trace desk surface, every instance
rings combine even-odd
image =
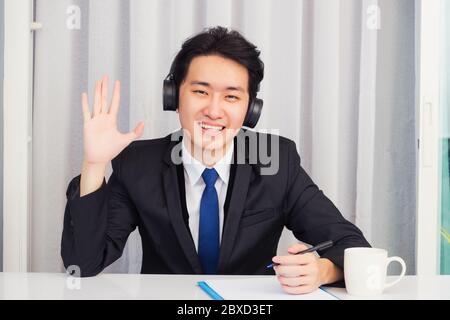
[[[103,274],[90,278],[68,278],[66,274],[60,273],[0,273],[0,299],[163,299],[172,300],[187,299],[192,300],[211,299],[197,285],[198,281],[209,279],[225,279],[248,278],[253,276],[215,276],[193,275],[150,275],[128,274]],[[390,288],[382,295],[378,297],[371,297],[371,299],[450,299],[450,276],[421,277],[413,276],[407,276],[397,285]],[[344,288],[326,288],[326,290],[340,299],[358,299],[347,294]]]

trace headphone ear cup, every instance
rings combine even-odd
[[[246,117],[244,121],[243,125],[250,128],[254,128],[256,125],[260,117],[262,111],[263,105],[263,100],[256,98],[254,99],[253,99],[249,106]]]
[[[177,101],[176,87],[174,81],[170,79],[166,79],[163,83],[163,110],[168,111],[176,111],[177,107]]]

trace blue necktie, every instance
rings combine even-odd
[[[200,207],[199,237],[198,242],[198,254],[202,268],[205,274],[216,274],[219,256],[219,209],[217,192],[214,185],[218,177],[218,174],[215,169],[205,169],[202,175],[202,177],[206,185],[202,195]]]

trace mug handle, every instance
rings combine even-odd
[[[395,256],[394,257],[390,257],[387,259],[386,268],[391,262],[396,261],[400,263],[402,267],[402,269],[401,273],[397,279],[389,283],[386,283],[384,287],[385,289],[390,287],[398,283],[404,276],[406,272],[406,265],[404,261],[401,257]]]

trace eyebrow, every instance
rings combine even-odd
[[[200,81],[191,81],[190,84],[193,85],[200,85],[208,87],[212,87],[211,86],[208,82]],[[230,86],[226,87],[227,92],[229,90],[231,90],[245,92],[243,88],[239,86]]]

